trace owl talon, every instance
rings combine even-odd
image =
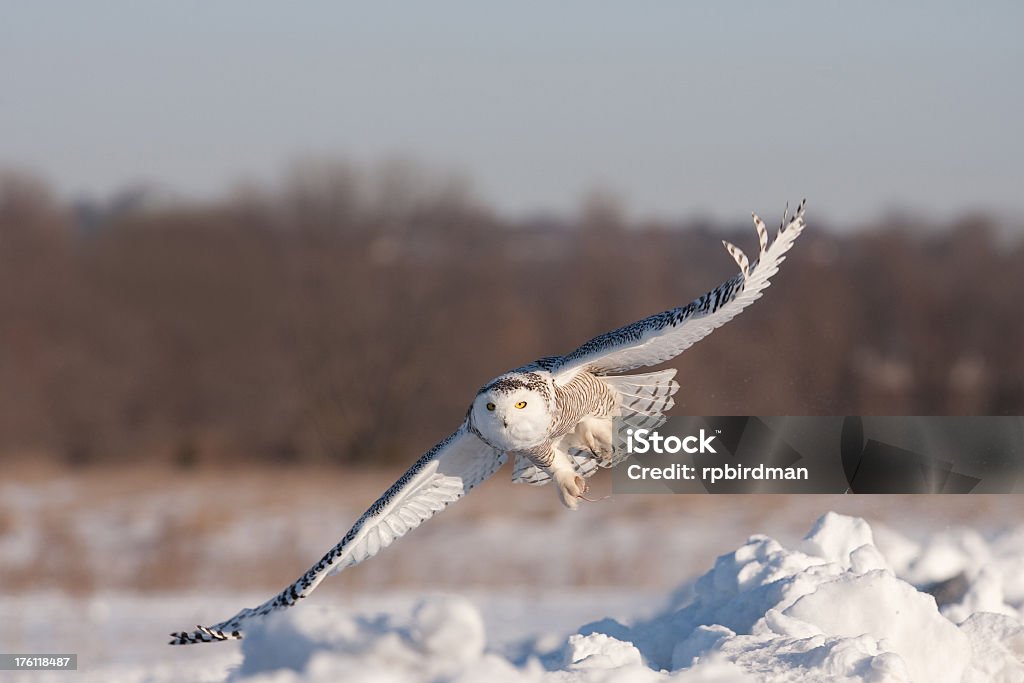
[[[593,503],[600,502],[611,497],[606,495],[596,499],[587,497],[588,496],[584,495],[590,491],[589,483],[584,480],[584,484],[580,493],[577,498],[584,501]]]
[[[564,505],[570,509],[576,509],[578,505],[578,501],[583,495],[587,488],[586,482],[581,476],[577,475],[570,471],[562,470],[558,470],[553,474],[559,486],[559,495]]]

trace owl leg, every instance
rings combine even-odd
[[[589,488],[584,478],[576,473],[571,457],[560,448],[553,448],[550,462],[545,468],[554,480],[557,492],[562,503],[568,508],[573,510],[577,509],[580,500]]]
[[[587,490],[587,485],[585,479],[577,474],[571,469],[567,470],[560,469],[553,472],[553,477],[556,483],[559,497],[562,503],[569,509],[574,510],[578,508],[579,502],[584,496]]]

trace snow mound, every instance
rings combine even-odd
[[[343,671],[345,680],[392,681],[448,679],[483,660],[486,641],[483,620],[478,610],[467,600],[453,597],[422,600],[407,620],[397,620],[391,616],[338,618],[329,611],[322,609],[296,610],[274,616],[253,629],[242,642],[243,661],[235,679],[249,681],[337,681]]]
[[[871,527],[860,519],[829,513],[819,519],[797,549],[789,549],[767,536],[754,536],[733,552],[718,558],[713,568],[696,581],[689,605],[630,626],[608,619],[582,627],[554,652],[535,651],[516,661],[499,651],[488,651],[483,619],[476,607],[465,599],[452,597],[424,600],[407,616],[346,617],[309,607],[287,612],[254,629],[243,642],[243,663],[232,680],[269,682],[357,680],[374,681],[782,681],[869,681],[878,683],[1024,681],[1024,626],[1016,609],[1007,602],[1003,568],[994,564],[967,569],[960,556],[946,562],[964,570],[954,596],[940,611],[934,596],[901,579],[875,541]],[[912,548],[891,533],[885,544],[903,574],[935,579],[937,557],[953,553],[952,547]]]

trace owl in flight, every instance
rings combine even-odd
[[[760,243],[759,257],[752,264],[736,246],[724,241],[725,248],[741,269],[738,274],[687,305],[663,312],[594,338],[567,355],[546,357],[498,376],[480,388],[459,428],[415,462],[358,520],[339,543],[294,583],[270,600],[213,626],[172,633],[172,645],[240,639],[247,624],[272,612],[285,609],[310,594],[325,577],[370,558],[490,477],[510,456],[514,457],[513,482],[542,485],[551,481],[562,504],[574,510],[587,492],[586,479],[600,467],[612,467],[626,457],[613,449],[613,419],[635,427],[660,425],[678,387],[674,369],[642,374],[616,375],[639,367],[656,365],[675,357],[760,298],[804,226],[805,201],[800,203],[792,219],[785,215],[775,240],[769,244],[768,231],[759,217],[753,216]]]

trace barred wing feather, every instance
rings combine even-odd
[[[515,455],[512,477],[513,483],[541,486],[551,481],[551,475],[532,463],[529,458],[523,455]],[[578,448],[569,448],[568,454],[575,472],[584,478],[588,478],[598,471],[598,463],[590,452]]]
[[[759,217],[753,216],[760,243],[759,258],[751,264],[742,251],[728,242],[723,243],[740,268],[738,274],[685,306],[662,312],[594,338],[563,358],[551,369],[558,382],[569,381],[578,371],[585,370],[598,374],[619,373],[643,366],[651,366],[673,358],[733,318],[762,295],[791,247],[804,228],[804,216],[806,201],[802,201],[792,219],[784,218],[776,239],[769,244],[767,229]]]
[[[259,606],[242,610],[232,618],[209,627],[198,626],[195,631],[173,632],[171,644],[188,644],[241,638],[247,624],[272,612],[288,608],[311,593],[325,577],[372,557],[384,548],[460,498],[497,471],[505,461],[506,455],[496,451],[470,432],[464,424],[460,429],[438,444],[420,459],[365,512],[341,541],[299,579],[276,596]]]

